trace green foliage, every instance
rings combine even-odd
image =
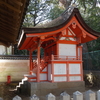
[[[89,52],[83,54],[83,62],[84,70],[100,70],[100,60],[99,62],[100,58],[100,50],[95,51]]]
[[[100,1],[98,0],[77,0],[77,4],[80,11],[82,15],[82,16],[89,27],[96,31],[100,32]],[[88,49],[90,51],[100,50],[100,38],[96,39],[98,40],[91,41],[87,43]]]
[[[88,9],[92,9],[96,7],[98,3],[99,5],[100,1],[98,0],[78,0],[76,1],[80,8],[84,10],[84,11]]]
[[[45,20],[46,20],[47,16],[47,15],[49,12],[50,7],[48,3],[47,4],[47,0],[30,0],[30,2],[28,8],[27,13],[25,17],[25,19],[23,25],[23,26],[28,27],[33,27],[37,25],[39,23]]]
[[[46,3],[49,5],[54,4],[52,5],[57,5],[59,2],[59,0],[46,0]]]
[[[100,50],[100,38],[96,39],[98,40],[94,40],[87,43],[89,53],[91,51],[93,51]]]
[[[96,31],[99,31],[100,33],[100,8],[98,7],[96,7],[92,9],[91,8],[92,12],[91,11],[87,11],[87,15],[88,16],[84,17],[85,21],[90,27]]]
[[[33,27],[34,25],[33,21],[32,17],[33,19],[32,15],[28,14],[25,16],[25,17],[23,25],[23,27]]]
[[[100,25],[100,7],[98,6],[99,2],[96,0],[83,0],[85,1],[81,0],[77,0],[77,4],[80,11],[86,23],[93,29],[97,31],[100,31],[100,27],[99,29]]]
[[[62,12],[64,12],[65,9],[64,8],[60,8],[57,4],[55,7],[54,5],[54,8],[50,10],[50,12],[48,16],[48,18],[52,20],[60,16]]]

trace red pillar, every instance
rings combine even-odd
[[[78,52],[78,45],[76,45],[76,60],[80,59],[79,58],[78,55],[79,57]]]
[[[33,65],[32,56],[32,51],[30,49],[30,74],[32,74],[32,69]]]
[[[40,42],[39,40],[37,51],[37,82],[40,82]]]
[[[81,44],[80,49],[80,57],[82,61],[82,48],[83,46]]]
[[[81,75],[81,81],[83,81],[83,69],[82,62],[80,64],[81,69],[80,67]],[[82,48],[83,46],[81,44],[80,49],[80,60],[82,61]]]

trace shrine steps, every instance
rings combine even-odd
[[[27,86],[27,82],[30,81],[32,82],[32,78],[33,80],[35,78],[36,80],[36,75],[34,74],[35,75],[25,74],[24,77],[20,83],[19,81],[19,83],[14,90],[16,93],[20,93],[21,91],[23,94],[26,90]]]
[[[36,79],[36,74],[34,72],[32,75],[28,74],[30,75],[25,75],[23,76],[27,78],[27,81],[31,82],[35,82],[37,78]]]
[[[19,83],[14,90],[15,91],[19,90],[17,89],[20,88],[21,86],[22,85],[26,82],[24,81],[28,81],[27,80],[26,76],[25,79],[24,77],[20,83],[19,81]]]

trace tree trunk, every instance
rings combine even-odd
[[[71,5],[72,0],[59,0],[59,2],[61,2],[65,8],[65,10],[68,6],[69,8],[70,3]]]

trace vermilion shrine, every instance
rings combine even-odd
[[[91,29],[86,25],[81,16],[77,8],[74,8],[73,12],[71,14],[64,23],[60,24],[60,25],[48,28],[23,28],[22,30],[22,34],[18,44],[18,46],[20,50],[24,50],[25,49],[30,51],[30,73],[27,77],[29,82],[50,82],[54,83],[63,82],[83,82],[83,76],[82,57],[82,45],[80,44],[85,43],[94,40],[98,38],[98,32],[96,32]],[[37,58],[36,60],[32,60],[32,52],[37,49]],[[40,50],[41,46],[44,50],[44,54],[42,58],[40,54]]]

